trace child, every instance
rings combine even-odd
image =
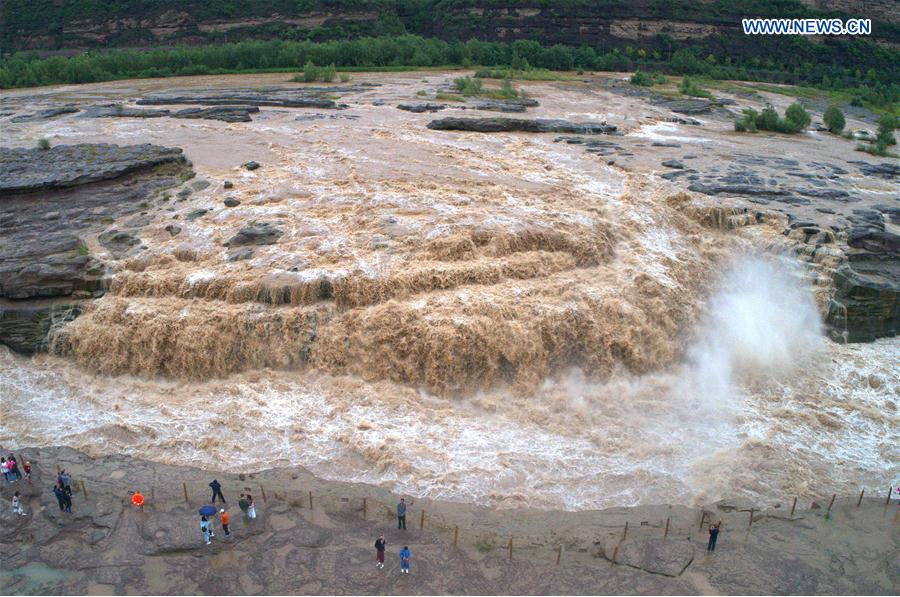
[[[21,505],[20,494],[17,490],[12,499],[12,504],[13,512],[20,515],[25,516],[27,515]]]
[[[400,552],[400,563],[401,573],[410,574],[410,564],[411,554],[410,550],[408,546],[404,546]]]
[[[209,522],[206,516],[201,517],[200,527],[206,545],[210,545],[212,535]]]
[[[376,553],[376,566],[381,570],[384,566],[386,544],[383,533],[377,538],[375,543]]]

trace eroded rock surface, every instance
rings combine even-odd
[[[438,130],[453,130],[479,132],[520,132],[543,133],[594,134],[606,134],[615,132],[618,127],[604,123],[587,122],[583,123],[575,123],[559,119],[518,119],[498,117],[494,118],[446,118],[432,121],[427,125],[429,129]]]

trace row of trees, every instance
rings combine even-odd
[[[0,88],[23,87],[63,83],[84,83],[126,78],[208,74],[266,70],[297,70],[309,63],[347,68],[462,66],[480,65],[510,67],[515,70],[526,70],[535,67],[557,71],[580,70],[605,71],[655,71],[672,74],[700,75],[713,78],[816,84],[842,88],[858,86],[861,101],[879,105],[900,101],[900,89],[893,70],[885,69],[883,78],[873,69],[863,72],[829,64],[825,72],[817,65],[790,70],[777,70],[785,66],[761,62],[755,57],[743,62],[711,54],[704,56],[689,48],[665,52],[629,48],[600,52],[590,46],[572,47],[560,45],[544,46],[534,41],[520,40],[510,43],[475,40],[452,42],[410,35],[322,42],[274,40],[150,50],[116,50],[91,52],[74,56],[39,57],[25,52],[0,58]],[[827,82],[817,77],[819,71],[829,73]]]

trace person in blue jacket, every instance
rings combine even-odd
[[[408,546],[404,546],[401,550],[399,555],[400,557],[400,565],[401,573],[410,574],[410,564],[411,554],[410,550]]]

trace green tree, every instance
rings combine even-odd
[[[810,116],[800,103],[794,103],[788,107],[785,113],[785,119],[789,125],[798,132],[808,127],[811,122],[811,118]]]
[[[834,134],[840,134],[843,130],[846,124],[844,115],[838,106],[831,104],[826,110],[823,116],[823,120],[829,131]]]

